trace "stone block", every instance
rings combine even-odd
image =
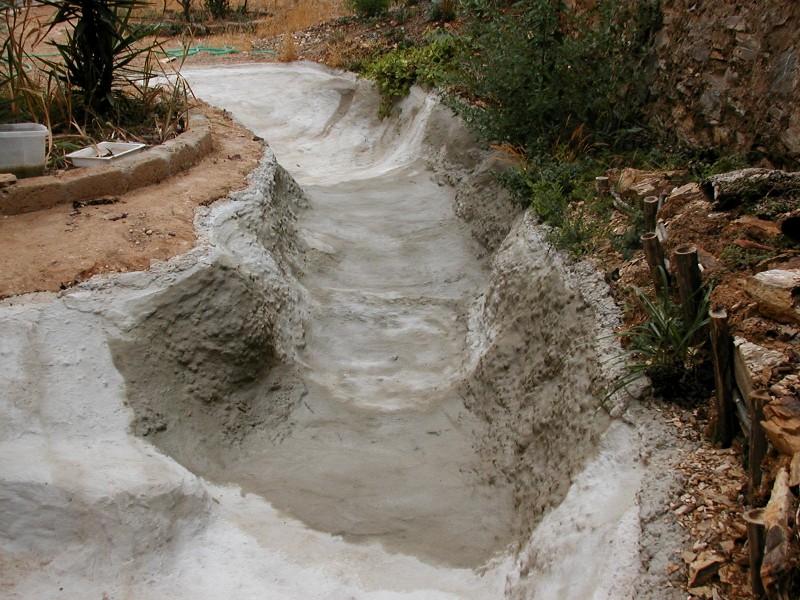
[[[165,150],[160,147],[155,147],[147,150],[136,157],[136,160],[126,167],[131,189],[143,187],[157,183],[169,177],[171,170],[171,155]]]
[[[62,176],[62,181],[68,201],[85,201],[104,196],[121,195],[128,191],[128,180],[127,173],[119,166],[84,167],[69,171]]]
[[[15,215],[50,208],[68,201],[64,184],[55,176],[43,176],[18,180],[14,185],[0,190],[0,214],[7,215]]]

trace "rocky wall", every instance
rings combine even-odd
[[[664,23],[655,40],[656,64],[653,82],[650,113],[651,122],[663,132],[677,135],[682,142],[696,148],[713,150],[720,156],[738,154],[754,159],[764,159],[780,167],[797,167],[800,163],[800,57],[800,3],[777,0],[757,2],[729,0],[662,0]]]

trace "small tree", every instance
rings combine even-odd
[[[136,46],[145,38],[154,33],[154,28],[140,25],[131,20],[133,10],[148,3],[144,0],[42,0],[42,4],[54,7],[58,10],[48,25],[50,31],[57,25],[66,23],[73,26],[68,30],[66,42],[50,42],[57,50],[63,62],[52,61],[47,63],[58,79],[81,91],[85,108],[99,115],[109,115],[115,103],[113,92],[115,88],[130,82],[130,74],[141,74],[130,64],[138,57],[151,51],[153,46]]]
[[[190,20],[190,16],[192,0],[179,0],[179,4],[180,4],[184,20],[188,23]]]
[[[213,19],[218,20],[224,19],[229,13],[231,8],[229,0],[205,0],[205,7]]]

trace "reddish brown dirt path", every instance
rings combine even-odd
[[[231,191],[245,187],[247,175],[254,169],[263,153],[263,144],[247,130],[216,109],[208,109],[207,114],[212,124],[214,151],[193,168],[164,182],[127,193],[114,204],[82,207],[76,211],[70,204],[20,215],[0,217],[0,262],[4,276],[0,281],[0,298],[36,291],[55,291],[83,281],[96,274],[146,269],[154,259],[162,260],[184,253],[194,246],[196,238],[193,222],[196,208],[225,197]]]

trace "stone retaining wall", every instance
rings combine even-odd
[[[121,195],[129,191],[157,183],[192,166],[213,149],[211,123],[200,109],[190,111],[191,128],[176,138],[133,155],[122,158],[107,166],[76,168],[58,174],[22,179],[11,185],[0,189],[0,215],[13,215],[36,211],[75,201],[86,201],[109,195]]]
[[[660,130],[675,133],[684,142],[695,148],[714,149],[719,155],[752,154],[752,158],[765,157],[780,168],[800,165],[800,14],[800,3],[775,0],[756,2],[738,0],[662,0],[664,24],[656,39],[657,65],[652,89],[652,121]]]

